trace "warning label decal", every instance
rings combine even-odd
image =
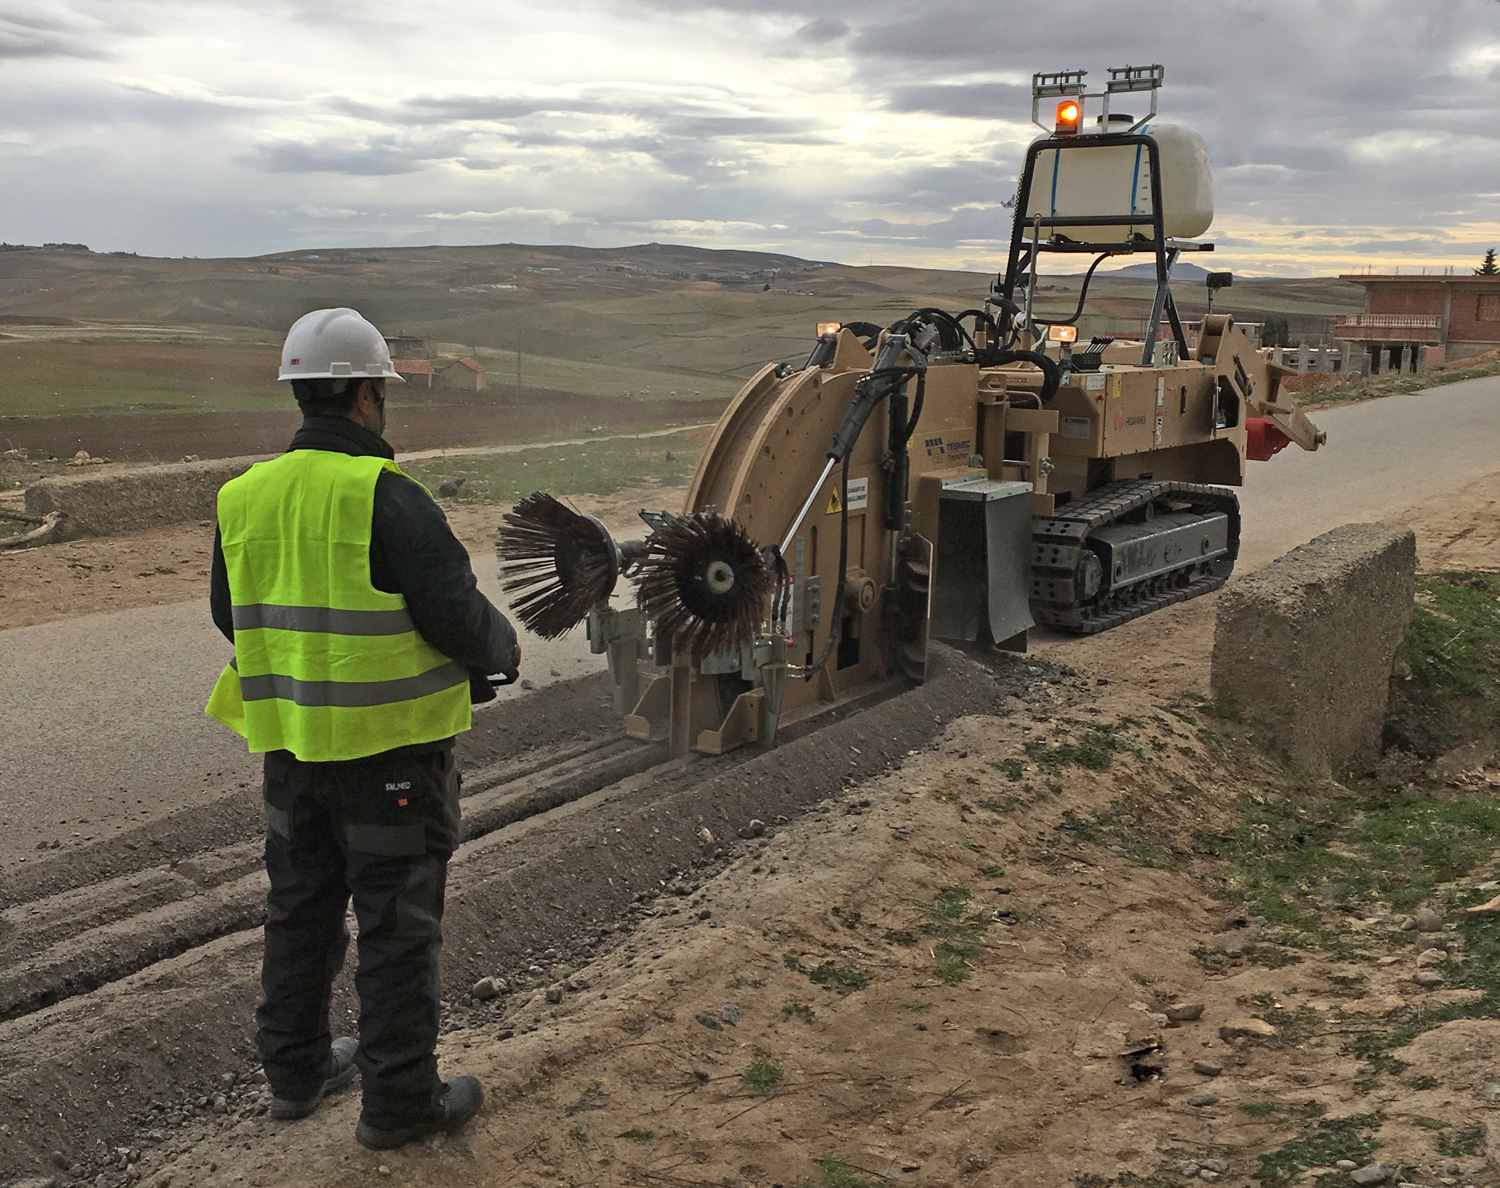
[[[849,480],[847,491],[849,511],[866,508],[868,503],[868,489],[869,481],[867,477]],[[830,491],[830,496],[825,514],[840,514],[843,509],[837,483]]]

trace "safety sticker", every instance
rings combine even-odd
[[[866,508],[868,503],[868,485],[869,481],[867,477],[850,480],[847,487],[848,507],[851,511]],[[831,491],[826,514],[840,514],[843,510],[843,503],[840,498],[837,484]]]
[[[1086,391],[1096,391],[1103,390],[1105,386],[1105,376],[1101,374],[1086,374],[1084,386]]]
[[[1061,436],[1066,439],[1087,440],[1091,437],[1091,422],[1089,418],[1083,417],[1062,417],[1061,422]]]

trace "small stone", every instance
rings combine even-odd
[[[738,831],[739,838],[748,839],[759,837],[764,834],[766,827],[764,822],[758,819],[752,819],[747,825]]]
[[[742,1017],[742,1009],[733,1003],[723,1005],[720,1014],[722,1021],[733,1026],[738,1024]]]
[[[1417,937],[1414,943],[1415,950],[1419,955],[1430,950],[1446,950],[1448,943],[1447,938],[1440,935],[1424,934]]]
[[[1241,932],[1221,935],[1214,938],[1214,945],[1216,949],[1230,956],[1242,956],[1250,940]]]
[[[710,919],[712,915],[712,911],[707,908],[703,908],[697,914],[697,918],[701,921]]]
[[[592,983],[588,978],[575,976],[571,979],[574,989],[579,992],[586,991],[591,989]]]
[[[715,1031],[723,1031],[723,1026],[719,1020],[713,1016],[704,1012],[699,1012],[694,1015],[695,1020],[701,1025],[710,1030]]]
[[[225,1090],[233,1089],[236,1081],[235,1075],[230,1071],[220,1075],[220,1081]]]
[[[1169,1021],[1176,1022],[1194,1021],[1200,1019],[1205,1008],[1203,1003],[1185,1003],[1168,1005],[1165,1012]]]
[[[1441,964],[1448,959],[1448,955],[1443,949],[1431,948],[1419,953],[1417,963],[1419,969],[1431,968]]]
[[[1213,1183],[1220,1180],[1222,1174],[1207,1168],[1202,1168],[1198,1174],[1198,1178],[1203,1181]]]
[[[1200,1164],[1191,1161],[1182,1165],[1179,1172],[1185,1177],[1191,1178],[1196,1177],[1200,1169]]]
[[[1187,1098],[1187,1104],[1194,1107],[1209,1107],[1218,1104],[1219,1100],[1218,1094],[1210,1093],[1202,1093],[1193,1095]]]
[[[714,841],[714,835],[708,828],[704,827],[699,829],[697,833],[698,840],[704,845],[711,845]]]
[[[1241,1018],[1219,1027],[1219,1037],[1228,1043],[1240,1039],[1274,1039],[1278,1034],[1276,1028],[1263,1020],[1252,1018]]]
[[[1221,1174],[1229,1171],[1229,1165],[1226,1160],[1215,1158],[1199,1160],[1200,1168]]]
[[[221,1094],[214,1096],[212,1103],[212,1109],[215,1114],[222,1115],[228,1113],[228,1104],[225,1096]]]
[[[1500,1081],[1487,1083],[1480,1091],[1479,1096],[1484,1100],[1490,1102],[1500,1102]]]
[[[1417,929],[1417,924],[1413,917],[1409,916],[1402,916],[1397,918],[1396,922],[1397,926],[1400,931],[1413,931]]]
[[[1359,1166],[1356,1161],[1345,1159],[1335,1162],[1335,1168],[1340,1171],[1349,1172],[1356,1170]]]
[[[1431,907],[1424,907],[1415,912],[1412,918],[1415,929],[1421,932],[1428,933],[1442,932],[1443,928],[1443,917]],[[1374,1166],[1385,1166],[1383,1165],[1370,1165]]]
[[[521,688],[524,690],[532,690],[536,688],[534,682],[529,679],[522,679],[519,683]],[[385,1174],[390,1174],[387,1170]]]
[[[500,990],[493,977],[488,976],[480,979],[474,984],[471,990],[471,996],[482,1001],[489,1001],[499,996]]]
[[[1217,1062],[1206,1060],[1194,1060],[1193,1065],[1194,1071],[1204,1076],[1211,1077],[1216,1077],[1221,1075],[1223,1071],[1223,1066]]]
[[[499,1031],[497,1038],[502,1041],[508,1040],[513,1038],[515,1033],[512,1028],[504,1028]]]
[[[1460,1165],[1456,1163],[1449,1163],[1445,1170],[1448,1175],[1455,1176],[1459,1175],[1462,1169]]]
[[[383,1176],[388,1176],[392,1174],[390,1168],[386,1165],[381,1164],[378,1169],[378,1173]]]
[[[1382,1163],[1377,1162],[1359,1168],[1349,1174],[1351,1180],[1357,1185],[1376,1185],[1384,1183],[1391,1178],[1393,1174],[1392,1169]]]
[[[1444,978],[1442,974],[1433,970],[1420,970],[1412,975],[1412,981],[1420,986],[1431,987],[1444,984]]]
[[[549,1003],[554,1005],[561,1002],[563,995],[563,989],[559,984],[546,988],[545,995],[545,1000]]]
[[[705,1083],[711,1080],[711,1073],[699,1065],[693,1065],[692,1074],[695,1079],[701,1083]]]

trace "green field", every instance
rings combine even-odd
[[[668,487],[683,486],[692,478],[707,432],[699,428],[670,436],[645,439],[614,438],[578,446],[542,447],[508,454],[459,456],[403,463],[403,470],[435,493],[442,482],[462,476],[467,480],[457,495],[443,501],[468,505],[510,504],[535,491],[581,495],[606,495],[628,488],[659,486]]]

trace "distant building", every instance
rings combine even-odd
[[[462,358],[454,361],[443,368],[439,374],[441,387],[446,390],[480,391],[484,389],[486,369],[471,358]]]
[[[434,338],[429,335],[401,335],[387,336],[385,340],[392,359],[431,359],[435,357]]]
[[[1500,348],[1500,276],[1456,275],[1440,276],[1352,275],[1339,278],[1366,287],[1367,311],[1362,314],[1338,316],[1334,335],[1368,352],[1371,372],[1390,370],[1412,371],[1477,355]]]
[[[393,365],[396,373],[402,377],[408,385],[420,386],[428,389],[432,388],[433,371],[431,363],[424,359],[394,358]]]

